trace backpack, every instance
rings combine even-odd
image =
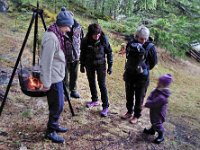
[[[72,62],[78,60],[79,60],[80,56],[80,47],[81,41],[84,35],[83,32],[82,28],[79,24],[75,26],[74,25],[71,32],[67,34],[69,34],[70,35],[66,35],[65,38],[65,49],[66,47],[65,54],[67,62]]]
[[[142,46],[142,45],[138,43],[133,43],[133,42],[129,44],[128,45],[126,51],[126,63],[125,67],[126,71],[133,73],[137,73],[138,74],[143,73],[144,64],[145,56],[145,50]]]
[[[80,55],[80,47],[81,41],[84,35],[83,36],[83,31],[81,26],[80,25],[76,27],[73,27],[72,31],[73,29],[72,42],[73,48],[74,48],[77,53],[78,51],[78,55]]]
[[[146,48],[146,56],[147,54],[146,59],[146,63],[148,67],[149,70],[153,69],[154,67],[157,63],[157,53],[155,49],[154,47],[153,49],[154,45],[153,43],[148,43],[147,47]]]
[[[142,44],[138,43],[137,43],[132,42],[128,43],[126,50],[126,59],[125,70],[131,73],[135,74],[139,74],[148,75],[148,70],[150,70],[154,67],[157,62],[157,57],[153,56],[150,54],[149,53],[151,49],[154,45],[153,43],[148,43],[147,47],[145,48],[143,48]]]

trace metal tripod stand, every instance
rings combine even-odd
[[[39,2],[37,2],[37,8],[34,8],[33,11],[32,18],[31,20],[26,34],[20,51],[17,58],[13,71],[11,75],[11,77],[7,86],[6,91],[4,95],[4,97],[0,107],[0,117],[1,115],[6,101],[11,85],[13,80],[19,63],[22,55],[30,33],[32,26],[35,20],[34,33],[33,50],[33,67],[35,64],[36,54],[36,50],[38,30],[38,17],[39,15],[42,21],[43,25],[43,26],[46,32],[47,28],[43,17],[43,10],[39,9]],[[69,95],[63,80],[63,83],[64,93],[69,105],[70,110],[72,114],[72,116],[75,116],[72,105],[71,104],[69,97]]]

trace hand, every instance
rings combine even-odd
[[[107,72],[109,75],[112,74],[112,67],[108,67]]]
[[[80,71],[81,73],[85,73],[85,68],[82,64],[80,67]]]
[[[118,53],[118,54],[123,56],[125,53],[126,55],[126,53],[125,49],[121,49]]]
[[[47,92],[50,88],[43,86],[41,86],[39,90],[42,91],[46,92],[46,90]]]

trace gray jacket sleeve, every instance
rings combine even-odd
[[[40,79],[42,82],[44,86],[49,88],[51,85],[51,80],[52,74],[51,76],[52,70],[51,72],[52,68],[52,64],[54,55],[56,48],[55,49],[56,45],[56,41],[51,37],[47,36],[45,36],[42,43],[41,59],[40,66],[41,72]]]

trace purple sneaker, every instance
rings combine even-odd
[[[95,101],[93,102],[92,100],[91,102],[87,102],[86,105],[87,109],[88,108],[94,107],[99,105],[99,101]]]
[[[108,115],[108,108],[103,108],[103,110],[101,112],[101,116],[103,117],[107,117]]]

